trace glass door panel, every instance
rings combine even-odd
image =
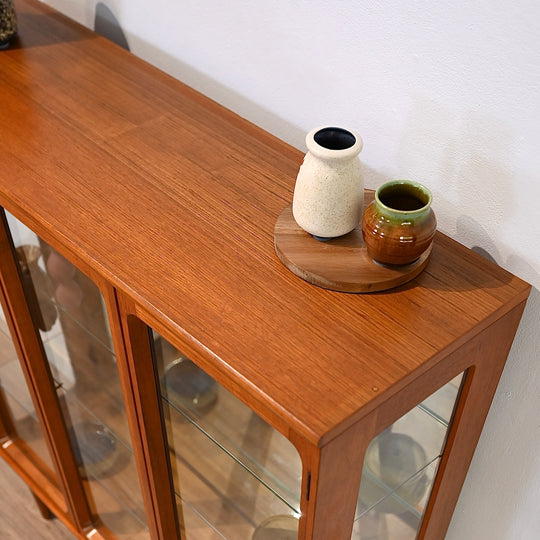
[[[186,530],[197,540],[223,540],[224,536],[209,522],[202,516],[190,505],[176,496],[178,516],[183,516],[182,530],[184,534]]]
[[[188,539],[224,538],[234,540],[259,537],[265,524],[278,517],[287,522],[289,528],[297,529],[302,468],[299,455],[291,443],[163,338],[154,333],[154,356],[160,383],[162,403],[180,520]]]
[[[459,392],[462,374],[451,381],[406,414],[373,440],[366,451],[352,537],[353,540],[415,540],[445,444],[448,429]]]
[[[131,446],[118,435],[118,428],[122,422],[114,405],[109,414],[98,416],[77,399],[77,394],[59,388],[58,393],[64,412],[70,423],[70,432],[80,472],[85,481],[85,487],[94,506],[93,510],[105,526],[115,534],[118,539],[148,539],[145,514],[138,481],[138,476]]]
[[[462,375],[459,375],[425,400],[418,406],[436,419],[439,422],[447,428],[450,422],[462,378]]]
[[[385,496],[375,506],[364,512],[355,520],[352,537],[353,540],[408,540],[416,538],[424,511],[429,497],[429,488],[434,478],[439,464],[439,457],[426,467],[422,469],[394,491],[389,490]]]
[[[145,513],[130,437],[113,346],[104,301],[96,285],[84,274],[12,216],[8,217],[14,243],[20,261],[27,299],[38,327],[72,445],[89,503],[97,523],[102,523],[119,539],[149,539]]]
[[[8,330],[2,311],[0,309],[0,389],[1,393],[0,397],[5,403],[9,420],[13,425],[15,432],[12,436],[23,440],[26,444],[35,454],[38,460],[46,464],[48,476],[54,476],[54,469],[47,446],[34,407],[19,360]]]

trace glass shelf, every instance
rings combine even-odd
[[[0,374],[0,379],[7,405],[10,411],[15,428],[17,436],[23,440],[26,444],[47,467],[49,474],[55,477],[53,464],[39,423],[34,408],[27,408],[27,396],[22,396],[17,392],[11,393],[4,384],[2,374]]]
[[[387,430],[374,439],[368,448],[365,459],[362,480],[359,493],[356,517],[375,505],[381,500],[440,456],[442,447],[446,434],[446,428],[421,408],[416,407],[395,423]]]
[[[81,357],[76,367],[76,380],[66,379],[65,372],[58,369],[57,365],[64,365],[71,362],[63,345],[64,339],[63,335],[59,335],[45,343],[45,348],[50,364],[54,366],[53,375],[57,386],[61,387],[83,408],[95,417],[100,422],[108,426],[124,444],[130,445],[130,435],[127,423],[125,419],[125,410],[122,398],[121,388],[113,356],[110,352],[99,345],[101,362],[97,363],[91,358]]]
[[[300,458],[294,446],[283,436],[163,339],[154,334],[154,356],[161,384],[162,402],[180,521],[185,525],[187,538],[226,538],[232,540],[244,540],[251,537],[258,526],[270,517],[275,515],[298,516],[302,468]]]
[[[50,296],[50,302],[60,316],[55,322],[49,331],[42,331],[42,335],[51,335],[54,337],[58,332],[62,332],[60,324],[60,318],[64,317],[63,325],[71,325],[75,327],[86,334],[88,338],[97,342],[114,357],[114,352],[110,335],[105,329],[98,327],[102,324],[93,323],[92,319],[87,317],[89,315],[79,308],[72,308],[64,306],[58,303],[54,297]],[[34,280],[36,291],[40,291],[49,296],[50,292],[43,290],[43,284],[36,284]],[[87,279],[84,275],[77,271],[80,280]],[[102,309],[105,309],[103,305]]]
[[[159,381],[179,518],[188,539],[217,539],[244,540],[252,537],[269,518],[280,516],[294,520],[299,516],[302,466],[298,453],[289,441],[165,340],[154,333],[154,359]],[[35,314],[50,315],[41,335],[70,432],[90,503],[96,516],[120,539],[147,539],[149,535],[127,423],[115,358],[102,297],[94,283],[35,236],[29,240],[44,253],[30,271],[36,297],[45,304]],[[439,463],[461,382],[460,375],[414,408],[376,438],[367,450],[352,536],[354,540],[413,539],[416,535]],[[37,424],[31,401],[17,391],[20,375],[13,374],[10,365],[0,363],[0,381],[10,389],[6,394],[11,408],[33,428],[25,432],[31,441]],[[64,282],[74,289],[71,300],[57,290]],[[69,277],[66,281],[58,280],[60,266]],[[60,265],[49,269],[49,262],[54,255]]]
[[[64,413],[71,428],[72,440],[77,461],[80,462],[80,473],[86,480],[85,485],[89,498],[93,503],[95,511],[106,526],[121,538],[130,531],[138,531],[138,535],[146,531],[146,535],[140,537],[147,539],[148,535],[143,501],[138,482],[138,476],[134,456],[131,446],[115,433],[124,429],[125,417],[117,410],[106,416],[106,423],[90,409],[78,401],[75,393],[58,388],[57,392],[64,408]],[[124,538],[132,538],[128,535]]]
[[[194,539],[201,540],[228,540],[217,529],[202,516],[188,503],[176,495],[177,511],[178,515],[184,517],[181,526],[183,534],[190,534]]]
[[[114,354],[95,338],[81,340],[82,346],[74,350],[73,343],[69,353],[66,343],[68,336],[60,334],[46,340],[44,345],[57,386],[57,390],[71,434],[75,455],[80,464],[80,471],[85,480],[85,488],[93,510],[103,524],[119,539],[148,539],[149,535],[141,492],[138,482],[138,475],[130,440],[130,436]],[[72,376],[66,375],[66,369],[62,370],[57,366],[71,366]]]
[[[446,427],[449,425],[461,384],[463,376],[461,373],[417,406],[422,408],[425,412],[441,423]]]
[[[2,320],[0,324],[0,384],[17,434],[49,469],[49,473],[53,475],[54,468],[34,407],[21,366],[10,338],[5,333],[6,329]]]
[[[298,452],[288,440],[269,425],[238,399],[193,364],[195,377],[202,376],[210,397],[202,398],[210,400],[206,408],[203,403],[195,404],[188,399],[184,399],[167,386],[164,375],[169,367],[179,361],[190,361],[164,340],[160,340],[156,360],[158,364],[163,398],[168,408],[173,409],[187,422],[194,425],[233,459],[284,501],[295,512],[299,512],[302,466]]]
[[[415,540],[421,521],[430,493],[428,488],[420,499],[412,495],[418,488],[419,483],[424,483],[431,486],[439,464],[440,458],[436,458],[433,462],[429,464],[397,489],[393,491],[389,490],[384,498],[371,508],[367,509],[355,520],[351,540]]]
[[[460,374],[398,420],[374,439],[366,451],[357,505],[352,540],[386,539],[413,540],[416,536],[431,489],[443,450],[463,375]]]
[[[297,512],[282,497],[229,452],[210,437],[198,426],[164,400],[163,406],[168,412],[166,419],[167,435],[171,456],[176,492],[227,538],[240,540],[246,538],[246,531],[253,531],[256,526],[270,515],[283,514],[293,514]]]

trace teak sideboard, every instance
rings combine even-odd
[[[0,361],[0,454],[29,486],[45,518],[56,515],[78,539],[311,539],[324,540],[421,539],[440,540],[444,538],[529,293],[528,284],[439,232],[426,270],[408,284],[377,294],[343,294],[310,285],[287,270],[274,252],[274,224],[290,201],[302,153],[122,49],[34,0],[17,0],[19,36],[0,56],[0,204],[3,208],[0,232],[0,293],[5,320]]]

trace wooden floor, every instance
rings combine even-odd
[[[0,539],[5,540],[71,540],[75,538],[64,526],[58,519],[49,520],[43,520],[30,491],[26,485],[10,468],[0,457]]]

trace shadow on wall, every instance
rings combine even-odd
[[[498,121],[473,111],[465,110],[461,112],[422,96],[418,96],[410,113],[400,146],[398,165],[406,173],[429,183],[440,206],[447,209],[441,217],[441,230],[454,230],[453,215],[467,216],[467,226],[471,226],[474,217],[478,224],[484,224],[490,231],[501,232],[515,208],[515,180],[504,164],[512,161],[511,150],[514,146],[511,135],[503,129]],[[474,226],[470,229],[461,226],[456,239],[468,245],[481,245],[479,240],[486,241],[486,236],[480,227]],[[477,231],[481,232],[481,238],[474,237]],[[494,245],[490,239],[489,244]]]
[[[533,242],[533,233],[523,224],[523,216],[518,216],[520,202],[516,193],[516,180],[506,164],[513,162],[512,150],[515,142],[499,121],[466,110],[462,112],[420,96],[414,105],[408,120],[398,157],[398,165],[405,174],[424,180],[433,188],[440,228],[484,257],[502,266],[538,287],[540,283],[540,275],[534,267],[536,252],[532,249],[530,262],[515,253],[526,248],[525,241]],[[487,533],[492,540],[504,540],[515,537],[516,530],[531,517],[530,506],[539,503],[537,488],[540,478],[540,465],[538,421],[540,406],[540,373],[536,361],[540,347],[538,324],[540,317],[540,291],[533,288],[471,468],[447,536],[449,540],[467,538],[484,538]],[[525,232],[507,251],[504,240],[509,234],[508,227]],[[522,508],[530,509],[526,517]],[[478,500],[485,500],[483,505],[476,504]],[[494,490],[493,476],[497,479]]]
[[[18,35],[14,38],[10,47],[12,49],[24,47],[26,48],[49,45],[61,42],[73,41],[77,41],[88,38],[81,34],[78,24],[73,21],[63,19],[61,28],[59,25],[57,34],[46,34],[39,32],[28,33],[23,30],[27,27],[40,27],[44,18],[51,19],[51,14],[41,15],[43,14],[28,13],[21,8],[17,10],[17,17],[20,31]],[[94,23],[94,29],[96,33],[112,41],[127,50],[130,50],[125,34],[113,12],[103,3],[99,1],[96,5]],[[58,15],[53,15],[54,19]]]
[[[527,247],[524,242],[528,239],[533,240],[533,229],[527,229],[525,221],[536,212],[532,207],[525,216],[519,215],[519,207],[526,202],[523,198],[524,189],[516,191],[519,179],[509,165],[515,161],[515,138],[498,119],[468,109],[460,110],[421,95],[416,96],[406,122],[396,161],[403,175],[427,184],[434,193],[434,209],[437,215],[439,229],[480,254],[531,282],[529,274],[519,274],[515,267],[509,266],[510,256],[504,253],[508,236],[508,227],[513,228],[521,234],[515,235],[516,244],[508,245],[509,252],[524,252]],[[538,205],[538,201],[530,201],[533,206]],[[529,182],[524,177],[521,182]]]
[[[130,49],[126,36],[113,12],[103,3],[99,2],[96,6],[94,25],[95,32],[115,43],[121,47],[129,51]]]

